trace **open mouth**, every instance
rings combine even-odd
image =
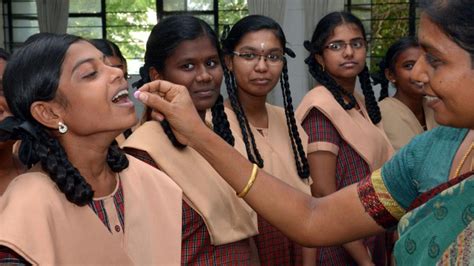
[[[113,95],[112,102],[115,103],[120,103],[127,102],[128,100],[128,90],[124,89],[125,90],[120,90],[114,97]]]

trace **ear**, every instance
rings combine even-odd
[[[228,70],[231,71],[233,70],[233,64],[232,55],[225,55],[224,58],[224,62]]]
[[[64,122],[63,118],[65,114],[64,107],[57,103],[53,101],[47,102],[42,101],[38,101],[31,104],[30,111],[33,118],[46,127],[54,129],[58,129],[58,122]]]
[[[395,82],[392,82],[396,80],[396,77],[395,76],[388,68],[384,70],[384,72],[386,79],[393,83]]]
[[[325,65],[324,60],[322,56],[318,54],[313,55],[315,56],[315,59],[324,69]]]
[[[149,76],[151,81],[158,80],[162,80],[163,78],[161,74],[157,71],[155,67],[150,67],[149,70]]]

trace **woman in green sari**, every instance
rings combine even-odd
[[[167,118],[180,141],[189,145],[204,156],[228,183],[262,216],[295,241],[306,246],[324,246],[340,244],[395,228],[398,223],[400,237],[395,247],[395,260],[402,265],[430,265],[438,263],[474,264],[473,228],[474,212],[474,143],[474,26],[472,1],[456,0],[424,0],[420,2],[421,12],[419,38],[423,53],[413,69],[413,79],[423,84],[438,123],[445,125],[417,137],[381,168],[359,183],[322,198],[312,198],[291,188],[265,172],[259,170],[203,125],[193,108],[186,89],[174,84],[163,82],[156,82],[145,85],[136,95],[141,101],[158,111],[154,113],[156,119]]]

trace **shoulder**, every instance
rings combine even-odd
[[[177,193],[181,193],[181,189],[170,177],[160,170],[151,166],[146,163],[139,160],[133,157],[134,156],[127,155],[129,162],[129,167],[121,172],[122,179],[134,179],[133,183],[142,183],[142,185],[147,186],[147,184],[157,184],[157,187],[164,190],[173,191]]]
[[[24,197],[24,195],[33,195],[48,194],[52,192],[56,193],[60,193],[55,183],[51,180],[49,176],[42,172],[28,172],[14,178],[9,185],[3,196],[8,197],[6,196],[14,197],[18,196],[22,198],[31,198],[29,197]]]

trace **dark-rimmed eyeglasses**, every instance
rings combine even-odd
[[[281,64],[284,60],[284,55],[281,53],[274,52],[267,54],[266,55],[253,52],[245,52],[241,53],[233,50],[233,54],[241,58],[246,62],[255,64],[257,63],[263,58],[265,62],[266,62],[270,65],[277,65]]]
[[[344,51],[347,47],[347,45],[350,45],[353,50],[359,50],[365,48],[367,44],[365,40],[363,39],[354,39],[356,40],[352,40],[349,42],[339,41],[335,41],[330,43],[323,48],[327,49],[337,52]]]

